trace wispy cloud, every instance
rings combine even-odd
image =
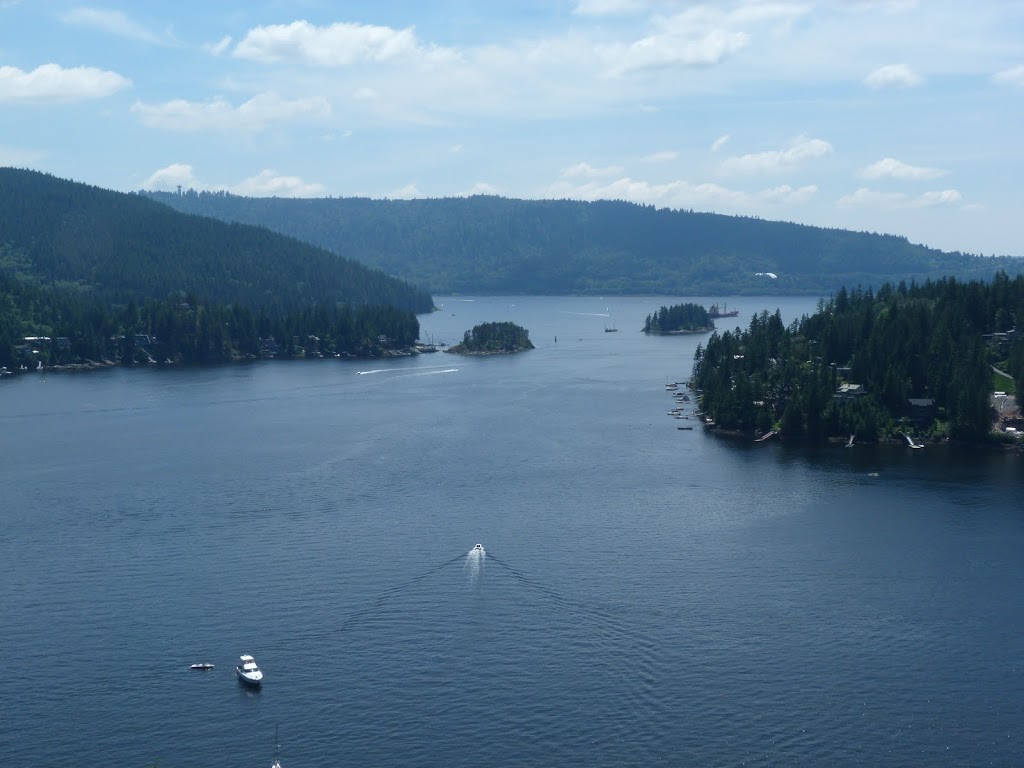
[[[920,85],[924,82],[924,78],[905,64],[894,64],[880,67],[868,75],[863,82],[869,86],[876,89],[892,87],[915,87]]]
[[[1002,70],[994,74],[992,78],[995,83],[1012,85],[1018,87],[1024,87],[1024,64],[1007,69]]]
[[[313,197],[322,195],[326,193],[326,187],[319,183],[310,183],[296,176],[281,175],[271,169],[265,169],[255,176],[246,179],[232,187],[230,191],[236,194],[253,197]]]
[[[767,173],[791,170],[808,161],[830,154],[834,149],[829,142],[819,139],[811,139],[801,136],[793,140],[788,148],[748,154],[728,158],[721,163],[720,168],[721,172],[728,175]]]
[[[891,157],[887,157],[869,165],[859,171],[858,176],[869,179],[890,178],[905,180],[922,180],[938,178],[946,174],[945,170],[933,167],[915,166],[902,162]]]
[[[812,185],[796,188],[787,185],[765,189],[753,193],[712,183],[694,184],[684,180],[676,180],[665,183],[652,183],[648,181],[625,177],[606,182],[595,180],[578,183],[564,178],[548,187],[542,196],[551,198],[590,200],[613,199],[673,208],[690,208],[742,210],[759,209],[766,205],[798,205],[808,202],[818,191],[817,186]]]
[[[203,49],[212,55],[219,56],[223,54],[230,46],[232,42],[232,36],[225,36],[213,43],[207,43],[203,45]]]
[[[424,197],[414,182],[410,183],[390,193],[386,197],[390,199],[411,199]]]
[[[24,103],[73,102],[107,97],[132,85],[131,81],[115,72],[89,67],[64,68],[50,62],[28,72],[12,66],[0,66],[0,103]]]
[[[225,130],[258,131],[273,123],[301,119],[312,119],[323,118],[331,113],[330,104],[323,97],[303,98],[291,100],[283,99],[275,93],[269,92],[254,97],[236,107],[222,98],[217,98],[204,102],[193,102],[179,99],[157,104],[147,104],[137,101],[131,108],[145,125],[166,130],[182,132],[193,132],[212,129]]]
[[[112,10],[103,10],[85,7],[78,7],[66,12],[59,17],[61,21],[67,24],[100,30],[116,36],[153,44],[163,44],[167,41],[144,26],[132,20],[120,11]]]
[[[854,192],[839,199],[838,203],[839,207],[874,207],[895,209],[904,208],[921,208],[959,205],[964,201],[961,193],[955,189],[927,192],[915,197],[899,192],[884,192],[868,188],[859,188]]]
[[[666,150],[649,154],[640,158],[641,162],[652,164],[660,164],[670,162],[676,160],[678,157],[678,152],[670,150]]]
[[[263,26],[250,29],[234,50],[233,55],[239,58],[267,62],[287,61],[322,67],[346,67],[361,61],[383,62],[413,55],[420,61],[446,61],[457,57],[453,50],[436,46],[423,46],[418,42],[413,28],[396,29],[391,27],[351,23],[337,23],[326,26],[316,26],[303,19],[289,24]]]
[[[623,169],[619,166],[610,166],[602,168],[595,167],[585,162],[581,162],[563,169],[560,175],[564,178],[594,178],[611,176],[621,173]]]
[[[495,195],[499,193],[499,189],[495,185],[485,182],[476,182],[468,191],[464,193],[464,196],[481,195]]]
[[[202,183],[197,177],[192,165],[183,163],[174,163],[156,171],[142,183],[142,189],[173,191],[179,186],[185,189],[198,189],[214,191],[227,191],[235,194],[252,197],[312,197],[326,194],[326,188],[323,184],[307,182],[296,176],[282,175],[271,169],[266,169],[253,176],[231,185]]]
[[[174,163],[156,171],[141,183],[141,188],[148,190],[173,190],[180,186],[186,189],[201,187],[197,180],[192,165],[181,163]]]
[[[633,14],[645,10],[646,4],[643,0],[580,0],[573,10],[574,14],[585,16],[609,16]]]
[[[712,144],[710,148],[711,152],[715,153],[719,151],[731,138],[731,134],[727,133],[717,138]]]

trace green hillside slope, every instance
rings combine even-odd
[[[246,198],[224,193],[146,193],[178,210],[236,222],[259,223],[428,287],[433,293],[557,294],[561,293],[750,294],[827,294],[846,286],[868,286],[953,275],[959,278],[989,278],[1000,269],[1016,274],[1024,265],[1024,260],[984,258],[941,251],[909,243],[905,238],[714,214],[667,210],[621,202],[531,201],[486,196],[408,201],[354,198],[306,199]]]
[[[273,312],[293,312],[309,306],[342,303],[353,306],[386,305],[418,312],[430,311],[433,302],[429,294],[383,272],[263,228],[182,214],[139,195],[113,192],[27,170],[0,168],[0,268],[49,287],[76,288],[108,301],[162,299],[177,292],[195,295],[209,301],[241,304]]]

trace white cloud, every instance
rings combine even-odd
[[[695,35],[687,29],[678,31],[672,29],[640,39],[628,45],[620,44],[603,45],[598,48],[600,55],[607,63],[607,74],[614,76],[620,76],[639,71],[658,68],[704,66],[716,64],[747,46],[751,37],[745,32],[714,29]]]
[[[581,162],[562,170],[561,175],[564,178],[580,178],[578,177],[592,178],[609,176],[619,174],[623,169],[619,166],[610,166],[603,168],[597,168],[585,162]]]
[[[889,87],[914,87],[920,85],[924,82],[924,78],[905,64],[895,64],[881,67],[867,76],[864,81],[868,86],[877,89]]]
[[[712,144],[710,148],[711,152],[715,153],[719,151],[731,138],[731,134],[727,133],[717,138]]]
[[[905,202],[908,196],[903,193],[887,193],[862,187],[854,192],[839,199],[838,205],[842,207],[877,206],[891,206]]]
[[[787,149],[768,151],[727,158],[720,164],[720,171],[726,174],[751,174],[791,170],[806,161],[824,156],[833,151],[832,145],[824,140],[808,138],[802,136],[795,138]]]
[[[372,88],[366,87],[361,87],[352,93],[352,98],[358,101],[373,101],[379,99],[379,93]]]
[[[764,190],[757,193],[758,199],[766,202],[778,204],[801,204],[807,202],[819,192],[817,185],[809,185],[793,189],[788,184]]]
[[[232,186],[229,191],[235,194],[253,197],[309,197],[322,196],[326,191],[326,187],[318,183],[309,183],[296,176],[284,176],[271,169],[265,169],[258,174]]]
[[[940,191],[929,191],[914,200],[912,204],[917,207],[947,206],[959,204],[963,201],[961,193],[955,189],[949,189]]]
[[[649,154],[641,158],[640,157],[641,162],[655,164],[670,162],[678,158],[678,152],[669,150]]]
[[[188,189],[200,186],[197,180],[192,165],[180,163],[174,163],[155,172],[142,182],[142,188],[149,190],[174,190],[179,186]]]
[[[203,45],[203,49],[212,55],[219,56],[223,54],[230,46],[232,42],[232,36],[226,35],[218,41],[214,43],[208,43]]]
[[[77,7],[60,16],[60,20],[67,24],[97,29],[117,36],[153,44],[159,44],[164,42],[160,37],[140,24],[129,19],[124,13],[114,10],[101,10],[85,7]]]
[[[808,202],[819,190],[813,185],[797,188],[782,186],[751,193],[711,183],[693,184],[684,180],[676,180],[661,184],[624,177],[608,182],[590,181],[578,183],[563,179],[549,186],[543,193],[543,197],[561,199],[602,200],[606,199],[621,200],[672,208],[688,208],[744,210],[759,209],[767,205],[798,205]]]
[[[322,27],[314,25],[303,19],[284,25],[272,25],[250,29],[234,50],[234,57],[267,62],[296,61],[309,65],[325,67],[346,67],[361,61],[381,62],[413,55],[423,63],[447,61],[457,57],[453,50],[434,46],[423,47],[418,43],[412,26],[404,29],[354,23],[337,23]]]
[[[387,195],[387,199],[408,199],[419,198],[423,196],[422,194],[413,182],[402,187]]]
[[[458,154],[462,152],[464,148],[463,144],[455,144],[450,147],[449,150],[451,154]]]
[[[227,191],[234,194],[252,197],[311,197],[324,195],[327,187],[318,183],[309,183],[296,176],[284,176],[271,169],[265,169],[258,174],[233,185],[213,185],[202,183],[197,177],[191,164],[174,163],[155,172],[142,183],[142,189],[174,191],[179,186],[185,189],[199,189],[215,191]]]
[[[913,198],[903,193],[891,193],[865,188],[859,188],[853,193],[839,199],[838,204],[842,207],[856,207],[863,206],[895,209],[900,208],[918,208],[960,205],[963,201],[962,195],[958,190],[950,189],[939,191],[931,191]]]
[[[995,83],[1012,85],[1018,87],[1024,87],[1024,64],[1007,69],[1002,70],[994,74],[992,78]]]
[[[322,118],[331,113],[330,104],[322,97],[286,100],[271,92],[257,95],[236,107],[219,97],[206,102],[192,102],[180,99],[154,105],[138,102],[132,106],[132,111],[139,114],[141,122],[147,126],[182,132],[191,132],[211,129],[226,130],[259,130],[272,123],[301,118]]]
[[[500,192],[497,187],[486,182],[476,182],[473,186],[464,196],[481,195],[496,195]]]
[[[933,179],[945,175],[946,171],[938,168],[909,165],[893,158],[887,157],[861,169],[857,176],[868,179],[889,178],[904,180],[916,180]]]
[[[49,62],[29,72],[10,66],[0,66],[0,103],[9,102],[70,102],[107,97],[120,90],[131,87],[132,81],[114,72],[88,67],[65,68]]]
[[[640,0],[579,0],[573,11],[574,14],[586,16],[628,15],[644,10],[646,4]]]

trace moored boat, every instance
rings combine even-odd
[[[260,686],[263,679],[263,673],[258,667],[254,659],[251,655],[241,655],[240,662],[236,667],[236,672],[240,681],[246,684],[254,686]]]

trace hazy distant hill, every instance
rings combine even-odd
[[[733,294],[737,293],[830,294],[842,286],[877,286],[884,282],[941,277],[990,278],[999,268],[1014,274],[1024,268],[1024,259],[982,258],[910,244],[905,238],[714,214],[666,210],[622,202],[530,201],[487,196],[407,201],[354,198],[302,199],[254,198],[191,191],[183,194],[146,193],[179,210],[235,222],[258,223],[400,276],[437,293],[555,294],[578,293]],[[775,273],[777,279],[757,273]]]
[[[192,294],[208,301],[241,304],[273,312],[294,312],[315,305],[388,305],[418,312],[430,311],[433,302],[429,294],[398,279],[328,251],[263,228],[182,214],[139,195],[113,192],[31,171],[0,167],[0,271],[45,287],[75,289],[105,301],[163,299],[176,292]]]

